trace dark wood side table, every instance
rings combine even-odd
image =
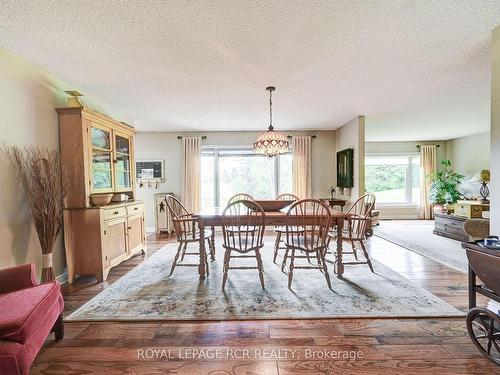
[[[335,199],[329,198],[320,198],[321,201],[328,203],[331,208],[333,208],[337,206],[341,208],[340,209],[343,213],[343,209],[347,202],[346,200],[334,198]]]
[[[477,349],[486,357],[498,365],[500,365],[500,318],[498,311],[494,312],[484,308],[476,307],[476,297],[478,293],[500,303],[500,251],[485,248],[473,242],[463,243],[462,246],[466,251],[469,263],[468,270],[469,311],[466,319],[467,329],[472,340]],[[482,284],[477,282],[478,277]]]
[[[473,242],[462,243],[462,246],[466,251],[469,262],[468,270],[469,296],[469,308],[476,307],[476,294],[479,293],[500,303],[500,251],[485,248]],[[477,277],[485,284],[477,284]]]

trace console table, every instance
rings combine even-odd
[[[465,222],[467,218],[451,215],[440,213],[435,213],[435,228],[433,232],[434,234],[453,239],[463,242],[469,242],[469,236],[465,232],[463,228]]]
[[[343,211],[343,209],[347,202],[346,200],[334,198],[320,198],[320,200],[326,203],[328,203],[331,208],[333,208],[336,206],[340,207],[340,210]]]

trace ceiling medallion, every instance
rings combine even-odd
[[[256,141],[253,145],[254,151],[259,154],[268,155],[266,156],[272,157],[289,151],[289,143],[287,137],[283,134],[274,130],[272,123],[272,93],[276,88],[271,86],[266,88],[267,91],[269,91],[269,102],[270,116],[269,127],[267,131],[259,136]]]

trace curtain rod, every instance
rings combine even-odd
[[[206,140],[207,138],[207,136],[201,136],[202,141],[203,140]],[[183,138],[182,136],[177,136],[178,141],[179,140]]]
[[[292,135],[288,135],[287,137],[288,139],[292,139],[294,137]],[[312,139],[316,139],[317,137],[317,135],[312,135],[311,137]]]
[[[419,149],[423,146],[421,145],[420,145],[415,146]],[[439,144],[437,144],[433,146],[437,147],[441,147],[440,146]]]

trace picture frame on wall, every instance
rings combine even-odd
[[[337,186],[340,188],[352,188],[354,184],[353,177],[354,173],[353,172],[354,162],[353,164],[354,149],[350,148],[337,152]]]

